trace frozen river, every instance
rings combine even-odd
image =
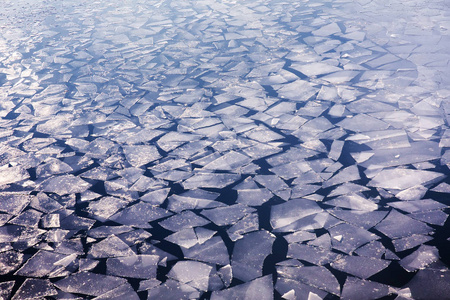
[[[299,0],[201,0],[197,1],[109,0],[2,0],[0,10],[0,299],[169,299],[289,299],[450,299],[450,224],[448,220],[450,198],[450,9],[448,0]]]

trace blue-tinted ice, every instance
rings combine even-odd
[[[449,202],[450,184],[450,70],[449,7],[445,1],[328,0],[266,1],[203,0],[197,1],[135,0],[88,1],[84,0],[2,0],[0,7],[0,299],[9,299],[335,299],[448,299],[450,252]]]

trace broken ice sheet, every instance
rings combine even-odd
[[[52,272],[59,268],[57,262],[65,258],[68,255],[60,254],[55,252],[40,250],[34,255],[26,261],[24,265],[14,274],[21,276],[38,277],[42,277],[47,276]]]
[[[201,294],[198,289],[194,288],[190,286],[171,279],[169,279],[160,285],[149,290],[148,291],[148,300],[155,299],[167,300],[178,299],[199,299]]]
[[[142,279],[156,278],[157,265],[160,260],[160,257],[156,255],[131,255],[133,256],[122,257],[118,257],[108,258],[106,262],[106,274],[121,277],[139,278]]]
[[[204,262],[216,264],[225,266],[230,263],[228,250],[225,244],[220,236],[215,236],[201,244],[194,245],[194,246],[188,249],[182,249],[184,257],[186,258]]]
[[[217,225],[222,226],[229,225],[234,223],[245,216],[251,213],[256,211],[255,209],[242,204],[237,204],[229,206],[223,207],[219,207],[211,209],[204,210],[200,213]]]
[[[13,167],[4,167],[0,168],[0,185],[4,185],[19,182],[27,179],[31,177],[30,176],[26,169],[21,166],[15,166]]]
[[[209,286],[210,274],[213,268],[213,267],[204,263],[193,261],[178,261],[171,269],[167,276],[182,283],[187,284],[199,290],[203,291],[207,291]]]
[[[323,247],[318,247],[312,246],[296,243],[289,243],[288,248],[287,257],[293,258],[311,263],[317,265],[324,265],[336,260],[340,255],[337,253],[331,251],[331,249]]]
[[[102,258],[115,257],[130,256],[135,255],[135,252],[124,242],[113,234],[105,239],[99,242],[93,243],[90,250],[89,249],[88,255],[93,258]]]
[[[79,193],[86,191],[91,185],[87,182],[73,175],[69,174],[70,175],[66,175],[51,177],[47,179],[40,184],[40,189],[45,192],[51,192],[60,195]]]
[[[376,229],[392,239],[405,237],[414,234],[427,234],[432,232],[433,228],[429,227],[424,223],[411,218],[407,216],[402,214],[394,209],[392,209],[388,216],[377,225],[375,226],[375,230]]]
[[[377,210],[378,206],[375,201],[366,198],[360,195],[356,194],[351,194],[347,195],[342,195],[338,197],[328,201],[324,202],[328,205],[332,205],[338,207],[347,208],[352,210],[367,211],[373,211]]]
[[[357,278],[348,276],[344,284],[341,295],[342,299],[355,300],[365,300],[378,299],[388,295],[391,293],[390,287],[386,285],[372,281]]]
[[[239,285],[226,289],[220,291],[216,291],[211,294],[211,300],[220,300],[237,299],[260,300],[274,300],[273,291],[273,281],[270,275],[267,275]]]
[[[236,201],[238,203],[239,203],[250,206],[257,206],[261,205],[266,202],[273,197],[273,195],[269,190],[264,188],[265,189],[254,188],[256,189],[237,189],[238,197]]]
[[[428,265],[438,260],[439,258],[439,253],[437,248],[433,246],[421,245],[419,248],[409,255],[400,260],[400,264],[406,271],[412,272],[418,269],[424,269]]]
[[[333,268],[363,279],[366,279],[370,277],[388,267],[390,261],[380,259],[376,258],[372,258],[359,256],[344,256],[329,264]]]
[[[305,217],[323,211],[316,202],[310,200],[300,199],[293,199],[281,204],[272,206],[271,210],[270,219],[271,226],[275,229],[284,227],[292,223]]]
[[[36,299],[46,297],[54,296],[58,293],[56,289],[50,281],[45,279],[41,279],[27,278],[20,287],[12,298],[12,299],[16,300],[27,299]]]
[[[251,233],[245,234],[242,239],[240,239],[234,244],[232,259],[231,263],[234,277],[246,282],[262,276],[262,269],[265,258],[271,253],[272,245],[275,240],[275,236],[266,231],[257,231]]]
[[[444,178],[444,174],[436,172],[430,171],[409,169],[399,168],[393,169],[386,169],[382,170],[374,176],[368,184],[368,186],[378,187],[386,189],[393,189],[402,190],[413,187],[419,185],[425,185],[433,183],[438,181]]]
[[[256,231],[259,229],[259,218],[257,213],[251,213],[238,221],[233,225],[229,228],[227,229],[227,233],[229,237],[232,241],[235,241],[242,238],[243,237],[242,235],[249,232]]]
[[[161,156],[155,146],[147,145],[134,145],[132,146],[125,146],[123,147],[126,158],[129,163],[134,167],[139,167],[161,158]]]
[[[133,205],[127,207],[110,217],[110,219],[118,223],[125,225],[130,225],[147,227],[150,225],[147,223],[156,220],[172,215],[171,213],[166,210],[152,205],[144,202],[140,202]]]
[[[341,251],[345,253],[351,253],[357,248],[369,242],[379,239],[379,237],[372,233],[359,227],[344,223],[342,223],[333,227],[328,230],[330,234],[332,243],[332,247],[337,250]]]
[[[280,274],[285,278],[301,282],[312,287],[325,291],[338,296],[340,295],[340,287],[339,283],[334,275],[326,268],[322,266],[303,266],[302,265],[289,268],[283,268]]]
[[[361,227],[365,229],[369,229],[373,227],[381,221],[387,215],[388,211],[376,211],[354,210],[340,210],[337,209],[333,210],[328,210],[329,213],[338,218],[350,224],[355,225]]]
[[[392,242],[394,246],[396,252],[400,252],[405,250],[410,249],[429,241],[432,240],[432,236],[420,235],[412,235],[410,236],[398,239],[394,239]]]
[[[67,277],[56,282],[55,286],[65,292],[72,293],[83,294],[81,295],[99,296],[117,287],[117,286],[127,283],[126,279],[122,278],[99,274],[88,272],[78,272],[80,273],[75,273]]]
[[[185,189],[206,188],[223,188],[235,182],[241,178],[241,176],[237,174],[217,173],[202,173],[198,172],[191,177],[185,180],[182,185]]]

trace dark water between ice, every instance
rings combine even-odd
[[[450,288],[449,199],[450,130],[449,11],[445,1],[243,1],[146,1],[23,0],[0,2],[0,299],[447,299]]]

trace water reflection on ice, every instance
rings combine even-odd
[[[233,1],[229,0],[169,1],[4,0],[0,7],[0,298],[9,299],[285,299],[419,299],[448,297],[450,255],[448,209],[450,151],[449,106],[450,89],[448,8],[443,1],[319,1]]]

